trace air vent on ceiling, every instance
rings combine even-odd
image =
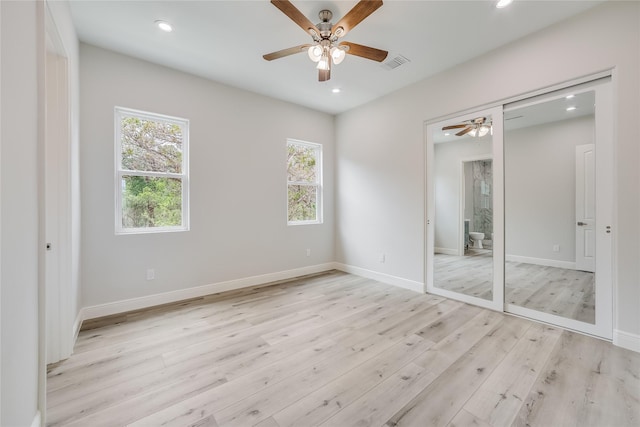
[[[388,70],[392,70],[408,62],[410,62],[410,60],[404,56],[398,54],[385,61],[382,65],[383,67],[384,68]]]

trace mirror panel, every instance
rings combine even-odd
[[[453,121],[433,129],[431,137],[434,144],[433,162],[434,206],[433,286],[440,289],[490,301],[493,301],[493,232],[494,222],[493,199],[494,192],[493,173],[493,132],[491,114],[464,121]]]
[[[595,91],[565,94],[531,105],[504,112],[505,212],[505,303],[595,325],[595,107]]]

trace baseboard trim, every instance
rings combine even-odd
[[[620,347],[640,353],[640,335],[630,333],[614,329],[613,334],[613,344]]]
[[[31,424],[31,427],[41,427],[41,415],[40,411],[37,411]]]
[[[335,262],[335,269],[348,273],[353,274],[375,280],[388,284],[421,293],[424,293],[424,284],[420,282],[414,281],[407,279],[358,267]]]
[[[216,293],[244,288],[297,277],[336,269],[335,263],[326,263],[306,267],[237,279],[200,286],[125,300],[91,306],[84,307],[78,315],[79,323],[78,328],[82,321],[126,312],[199,297]]]
[[[443,248],[439,247],[435,247],[434,249],[434,253],[450,255],[458,256],[458,251],[457,249]]]
[[[524,263],[552,267],[567,269],[575,270],[576,266],[575,262],[546,259],[513,255],[508,255],[508,253],[505,257],[506,261]]]

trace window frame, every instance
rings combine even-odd
[[[114,109],[115,169],[115,235],[121,235],[174,232],[189,231],[189,123],[188,119],[116,106]],[[160,172],[154,172],[122,169],[122,118],[133,117],[143,120],[169,123],[180,126],[182,133],[182,173]],[[181,224],[174,226],[148,227],[124,227],[122,221],[123,216],[122,205],[123,188],[122,184],[124,176],[136,176],[162,178],[172,178],[181,180],[182,197],[181,204]]]
[[[316,182],[312,183],[304,181],[289,181],[287,170],[286,187],[286,211],[287,225],[290,226],[323,224],[323,148],[322,144],[288,138],[286,145],[287,150],[290,145],[302,146],[306,148],[310,148],[314,150],[316,157]],[[293,185],[316,187],[316,219],[312,220],[307,220],[289,221],[289,186]]]

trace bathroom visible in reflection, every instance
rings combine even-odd
[[[488,250],[492,248],[493,234],[493,208],[492,185],[492,160],[490,159],[472,161],[464,162],[464,203],[465,255],[469,255],[476,252],[482,252],[479,250]]]
[[[492,132],[474,133],[458,129],[449,132],[439,128],[433,136],[434,146],[434,178],[435,196],[433,284],[437,288],[491,301],[493,292],[493,191]],[[484,125],[491,124],[491,117],[482,117]],[[456,126],[453,122],[450,127]]]

